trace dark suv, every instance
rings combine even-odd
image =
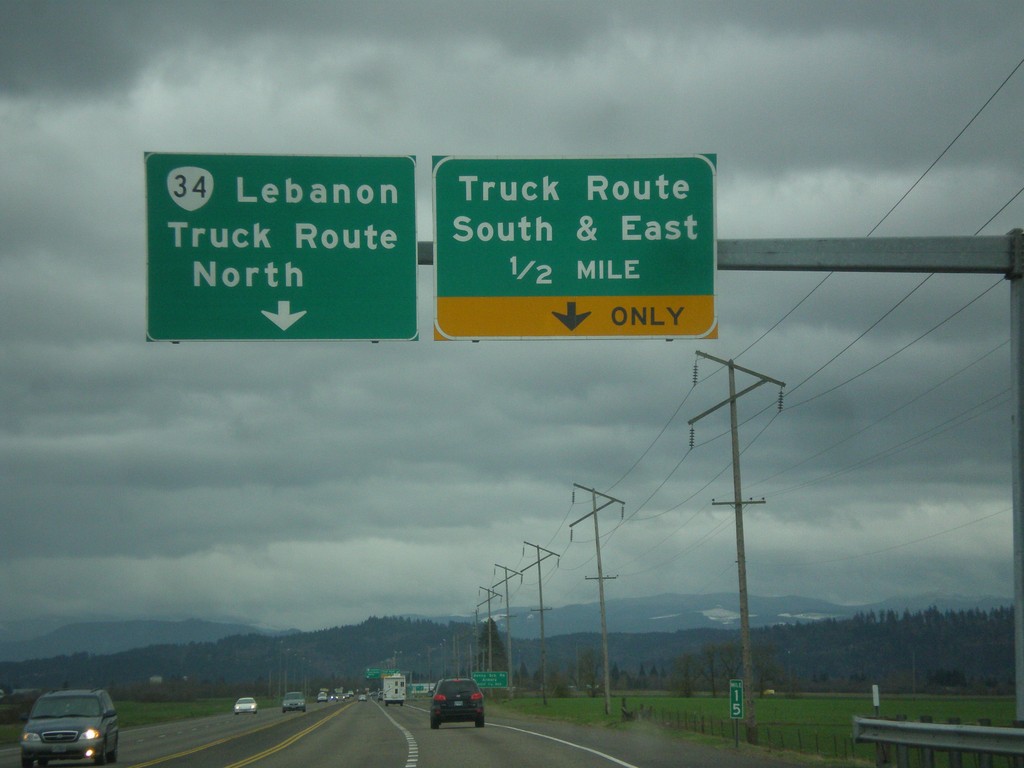
[[[116,710],[108,693],[104,690],[62,690],[45,693],[36,700],[27,718],[20,738],[22,768],[30,768],[36,760],[42,767],[52,760],[92,760],[99,765],[117,760],[119,730]]]
[[[437,730],[442,722],[457,722],[474,721],[476,728],[485,727],[484,698],[480,688],[473,679],[461,678],[441,679],[435,687],[430,712],[430,727]]]

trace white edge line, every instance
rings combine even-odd
[[[548,735],[511,726],[488,723],[488,727],[495,727],[508,729],[550,740],[556,742],[596,755],[625,768],[638,768],[637,766],[592,748],[588,747]]]

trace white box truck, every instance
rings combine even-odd
[[[385,706],[392,704],[397,704],[403,707],[406,696],[406,679],[404,675],[400,674],[382,676],[383,696]]]

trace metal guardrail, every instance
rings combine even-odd
[[[853,721],[853,736],[855,742],[873,742],[877,744],[945,752],[1024,757],[1024,728],[1012,727],[996,727],[980,725],[943,724],[897,720],[886,720],[854,716]]]

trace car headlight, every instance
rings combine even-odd
[[[40,742],[41,738],[39,734],[34,732],[24,731],[21,736],[21,742]]]
[[[96,739],[100,737],[100,732],[93,728],[88,728],[82,732],[80,738],[90,740]]]

